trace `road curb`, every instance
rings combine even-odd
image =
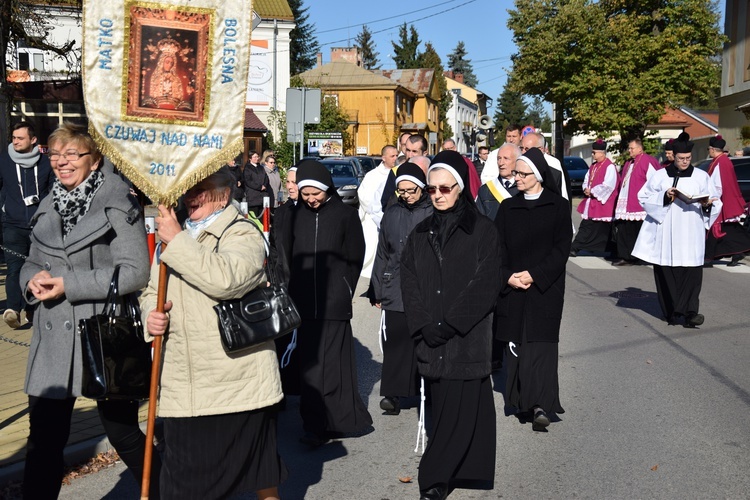
[[[66,465],[76,464],[92,458],[98,454],[114,449],[111,445],[106,435],[103,435],[67,446],[64,451],[64,458]],[[0,468],[0,487],[6,485],[11,482],[21,482],[23,478],[23,473],[25,461],[20,461]]]

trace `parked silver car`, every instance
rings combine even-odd
[[[357,207],[359,206],[357,191],[364,177],[364,170],[358,159],[354,157],[342,157],[338,158],[327,158],[320,161],[330,172],[338,193],[344,203]]]

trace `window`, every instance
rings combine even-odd
[[[42,53],[34,53],[33,56],[34,66],[34,70],[40,71],[44,71],[44,57]]]
[[[27,71],[30,69],[29,60],[29,54],[26,52],[19,52],[18,57],[18,69],[21,70]]]

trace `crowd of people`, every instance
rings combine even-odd
[[[381,164],[366,175],[359,190],[360,212],[341,201],[326,165],[307,159],[285,171],[286,202],[281,204],[282,180],[273,152],[251,152],[244,167],[240,156],[190,189],[183,197],[184,217],[172,207],[158,205],[159,260],[168,268],[168,301],[158,305],[159,263],[149,264],[142,210],[129,188],[84,129],[66,123],[50,136],[47,156],[39,154],[33,127],[25,121],[14,128],[12,144],[0,159],[0,181],[7,208],[3,228],[6,247],[18,240],[17,278],[9,277],[7,323],[16,329],[22,309],[34,327],[24,390],[29,396],[30,426],[24,475],[24,498],[57,498],[61,484],[63,460],[75,399],[81,395],[81,344],[75,332],[76,320],[101,311],[114,269],[119,267],[121,293],[138,292],[147,339],[164,337],[158,412],[164,427],[163,450],[151,454],[151,498],[224,498],[238,492],[255,491],[259,499],[279,498],[279,485],[289,476],[277,446],[277,418],[285,395],[300,395],[301,443],[315,449],[335,438],[360,437],[372,431],[373,419],[359,392],[352,317],[354,296],[368,250],[375,255],[366,296],[381,313],[379,335],[383,355],[380,410],[393,417],[419,396],[425,403],[418,412],[433,417],[418,476],[420,499],[445,499],[453,488],[494,488],[496,415],[490,374],[504,365],[507,375],[503,395],[517,420],[545,433],[564,411],[559,397],[558,356],[567,260],[584,252],[612,252],[617,266],[651,263],[664,320],[694,328],[704,322],[698,302],[704,262],[732,255],[731,266],[750,250],[750,237],[740,221],[746,206],[720,136],[711,139],[709,172],[691,166],[693,144],[686,135],[668,144],[673,159],[660,165],[637,138],[629,143],[629,159],[620,170],[607,156],[607,143],[597,139],[578,208],[582,221],[574,239],[569,181],[559,162],[546,151],[543,135],[509,126],[504,145],[492,151],[484,147],[474,163],[461,156],[449,140],[432,160],[426,156],[428,144],[423,135],[402,134],[397,145],[383,146]],[[221,346],[214,305],[266,285],[265,261],[282,277],[302,317],[288,365],[287,339],[266,342],[241,355],[229,355]],[[100,400],[96,405],[109,440],[140,482],[147,442],[138,425],[138,401]],[[255,223],[266,206],[274,213],[268,249]]]

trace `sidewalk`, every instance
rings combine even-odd
[[[13,330],[0,320],[0,485],[21,480],[29,427],[27,409],[27,397],[23,390],[27,359],[32,331],[26,324],[17,330]],[[84,398],[79,398],[76,402],[72,421],[70,437],[65,451],[66,463],[71,464],[85,460],[101,452],[111,449],[100,423],[95,402]],[[6,268],[4,264],[0,266],[0,312],[5,310],[5,284]],[[141,409],[141,421],[146,419],[147,407],[144,403]]]

